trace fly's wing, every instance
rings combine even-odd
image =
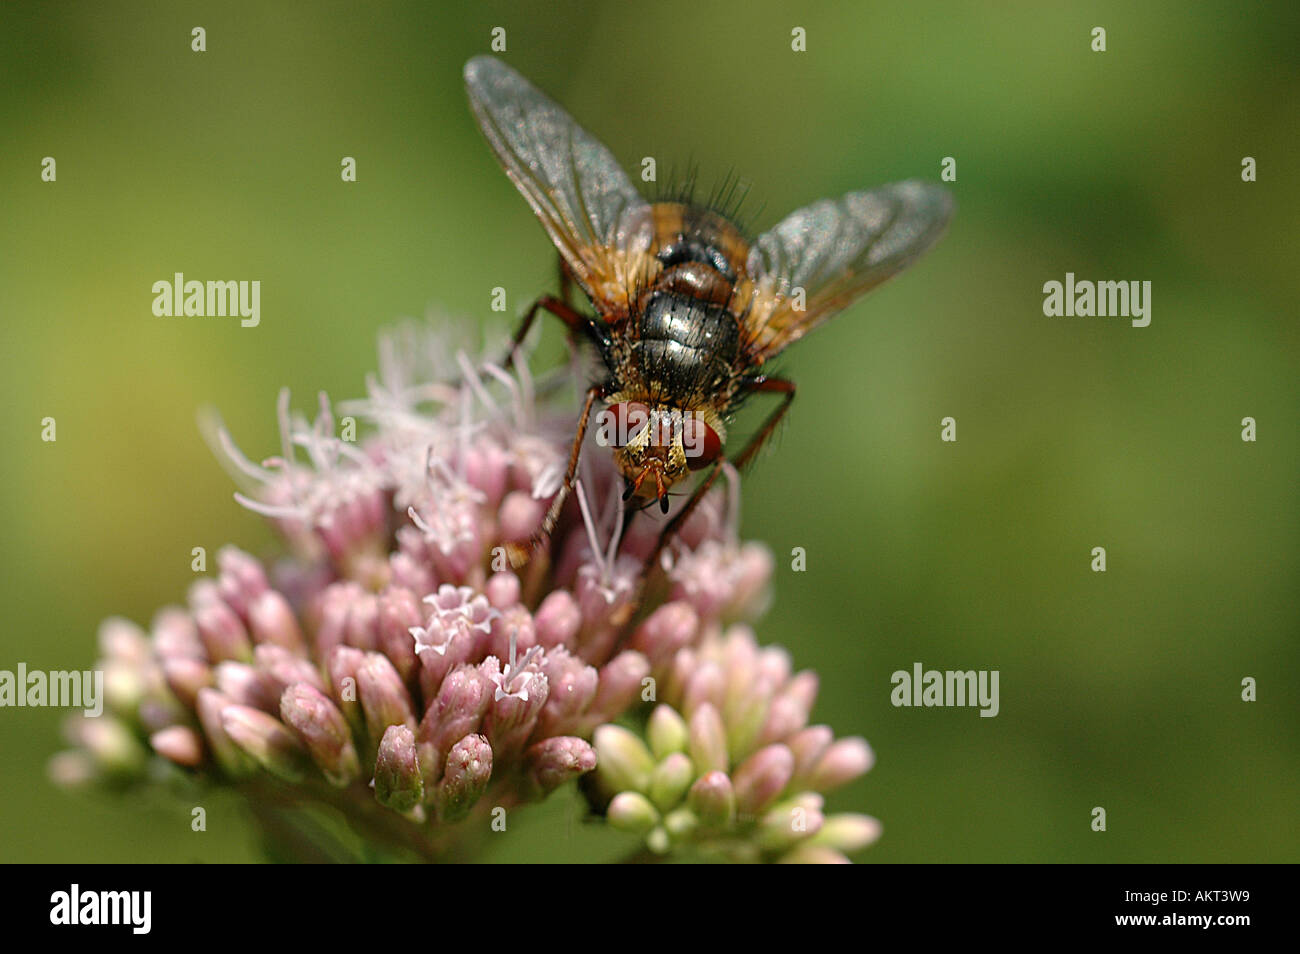
[[[875,287],[906,268],[930,248],[942,234],[954,208],[950,194],[940,186],[918,181],[907,181],[817,202],[794,212],[754,242],[747,261],[747,272],[755,284],[742,347],[754,365],[761,364]]]
[[[469,100],[480,127],[507,174],[532,207],[574,277],[599,310],[626,308],[628,292],[647,263],[650,240],[650,209],[607,148],[580,127],[562,108],[506,64],[490,56],[477,56],[467,63],[464,72]]]

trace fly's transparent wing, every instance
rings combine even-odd
[[[942,234],[953,212],[953,199],[943,187],[919,181],[907,181],[817,202],[794,212],[754,242],[746,265],[754,285],[745,343],[746,353],[757,366],[770,358],[876,286],[905,269],[929,249]]]
[[[503,62],[489,56],[477,56],[467,63],[464,73],[469,100],[482,131],[507,174],[527,200],[567,264],[569,271],[596,305],[625,303],[627,291],[650,243],[650,209],[607,148],[579,126],[561,107]]]

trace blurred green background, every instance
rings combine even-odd
[[[191,583],[190,548],[232,542],[261,553],[274,543],[259,519],[241,510],[196,428],[196,410],[213,404],[253,456],[275,449],[274,396],[287,384],[305,409],[320,388],[337,398],[360,396],[379,328],[433,307],[505,328],[488,306],[492,286],[507,288],[512,316],[554,281],[551,246],[490,155],[465,106],[460,68],[504,26],[510,62],[558,99],[629,167],[654,154],[661,169],[697,162],[705,185],[733,169],[748,179],[756,229],[813,199],[912,176],[938,179],[942,156],[956,157],[958,217],[930,258],[791,351],[783,369],[801,385],[787,428],[744,486],[744,534],[770,543],[778,558],[774,605],[758,632],[822,675],[816,719],[872,741],[879,765],[829,804],[878,815],[886,833],[863,861],[1300,861],[1298,373],[1297,276],[1300,44],[1293,4],[932,4],[733,3],[365,4],[8,3],[0,7],[0,313],[3,458],[0,669],[87,667],[99,619],[116,613],[144,622]],[[65,794],[47,783],[44,762],[59,746],[59,710],[0,709],[0,861],[235,860],[259,857],[240,804],[209,799],[207,834],[190,833],[188,804]],[[262,280],[262,325],[151,316],[152,283],[173,274]],[[889,674],[918,662],[932,669],[999,669],[1002,713],[891,707]],[[1070,271],[1080,278],[1152,281],[1152,323],[1044,317],[1041,285]],[[583,825],[564,799],[545,805],[493,854],[497,860],[614,858],[626,843]],[[340,182],[342,156],[357,157],[359,182]],[[1091,547],[1107,547],[1108,572],[1090,572]],[[41,157],[57,158],[58,182],[40,182]],[[1242,677],[1258,679],[1259,702],[1240,701]],[[957,418],[958,442],[940,442],[940,419]],[[190,52],[191,27],[207,29],[207,53]],[[1242,156],[1258,159],[1258,182],[1241,181]],[[1090,51],[1092,27],[1107,28],[1108,52]],[[792,27],[807,29],[807,53],[790,52]],[[39,440],[44,416],[58,419],[57,443]],[[1257,418],[1258,442],[1240,440],[1242,417]],[[1096,805],[1108,809],[1107,833],[1088,827]],[[794,546],[807,548],[807,572],[790,571]]]

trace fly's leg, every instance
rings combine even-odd
[[[783,395],[782,403],[771,413],[758,432],[754,435],[736,458],[732,461],[738,469],[743,469],[754,457],[770,437],[788,410],[795,397],[796,391],[796,384],[790,380],[764,375],[746,379],[743,390],[748,393],[774,393]]]
[[[762,376],[748,379],[743,390],[752,393],[775,393],[783,395],[783,400],[769,415],[760,429],[753,435],[737,457],[731,461],[738,470],[743,469],[754,457],[770,437],[788,410],[795,396],[796,386],[794,382],[775,377]],[[696,488],[687,502],[668,523],[661,532],[655,547],[645,562],[643,575],[648,574],[654,567],[663,551],[693,512],[716,480],[725,458],[719,458],[706,478]]]
[[[566,300],[550,295],[542,295],[530,306],[514,335],[507,358],[501,365],[514,368],[518,351],[531,328],[539,311],[545,310],[561,319],[569,330],[571,336],[576,336],[585,332],[590,320],[570,306]]]
[[[596,399],[606,396],[603,385],[593,385],[587,391],[563,482],[551,503],[540,527],[529,539],[526,544],[508,544],[507,555],[512,565],[517,568],[526,564],[532,553],[548,539],[559,517],[561,511],[573,487],[592,408]]]
[[[738,455],[731,461],[738,470],[743,469],[755,456],[771,436],[794,400],[796,389],[795,382],[764,375],[746,379],[743,388],[747,393],[770,393],[782,395],[782,401],[769,415],[762,426],[750,439]],[[640,601],[646,581],[658,563],[660,556],[694,511],[715,482],[727,458],[720,457],[703,480],[698,484],[685,504],[668,522],[660,533],[655,546],[644,562],[638,594],[628,614],[629,621]]]

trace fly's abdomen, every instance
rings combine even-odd
[[[666,399],[715,394],[724,388],[730,379],[739,348],[739,329],[736,319],[724,306],[672,291],[656,291],[649,298],[639,317],[637,338],[632,347],[644,381],[653,397]]]

